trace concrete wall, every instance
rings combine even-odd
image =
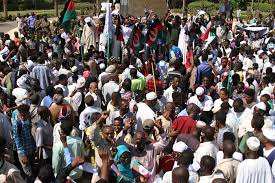
[[[128,0],[128,14],[130,14],[136,16],[143,16],[144,14],[144,9],[150,10],[151,8],[157,15],[162,17],[166,12],[168,8],[167,9],[166,0]]]

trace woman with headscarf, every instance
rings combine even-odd
[[[132,183],[136,182],[134,178],[135,177],[132,170],[130,166],[131,160],[131,155],[129,150],[125,145],[121,145],[117,147],[117,152],[114,159],[116,164],[117,164],[118,171],[119,171],[117,179],[117,183]]]

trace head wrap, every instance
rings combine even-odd
[[[130,164],[125,166],[124,166],[120,163],[120,159],[121,155],[125,152],[129,152],[130,154],[129,148],[128,150],[127,146],[123,145],[119,145],[118,147],[117,145],[117,152],[114,159],[117,164],[119,170],[122,174],[122,175],[130,178],[134,178],[132,171],[130,167]]]
[[[174,143],[173,147],[173,151],[176,152],[177,152],[181,153],[187,149],[188,149],[188,146],[186,145],[187,144],[181,141],[180,141],[176,143]]]
[[[260,142],[258,138],[254,137],[251,137],[247,139],[246,144],[248,148],[252,151],[258,151],[258,150],[260,146]]]
[[[27,74],[22,75],[19,79],[18,78],[16,83],[19,88],[22,88],[28,90],[31,88],[30,83],[31,79],[29,75]]]
[[[269,141],[274,142],[275,142],[275,129],[270,128],[267,128],[263,129],[263,134]]]

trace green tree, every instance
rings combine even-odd
[[[8,18],[8,0],[3,0],[3,6],[4,18]]]

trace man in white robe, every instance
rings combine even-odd
[[[273,177],[271,172],[271,168],[268,162],[265,158],[261,157],[258,156],[257,152],[260,146],[260,141],[255,137],[251,137],[247,139],[246,143],[248,148],[247,153],[246,151],[247,156],[246,160],[245,160],[239,164],[238,168],[237,173],[236,183],[261,183],[259,182],[268,183],[272,183],[273,181]]]
[[[183,64],[187,63],[186,62],[186,58],[187,48],[189,40],[188,30],[189,31],[190,31],[190,27],[191,27],[189,22],[185,21],[187,20],[185,19],[182,20],[181,30],[179,35],[178,46],[182,52],[183,56]]]
[[[96,49],[96,29],[95,22],[91,19],[93,18],[87,17],[86,17],[84,21],[85,21],[86,24],[84,25],[83,30],[82,36],[81,38],[81,42],[84,46],[84,53],[87,53],[89,48],[91,47],[89,46],[94,46]]]
[[[143,124],[144,120],[149,119],[155,120],[156,116],[155,112],[151,109],[157,104],[157,96],[155,92],[151,92],[146,95],[146,100],[145,102],[141,102],[137,104],[138,110],[136,115],[137,123],[137,128],[138,130],[142,130],[142,122]]]

